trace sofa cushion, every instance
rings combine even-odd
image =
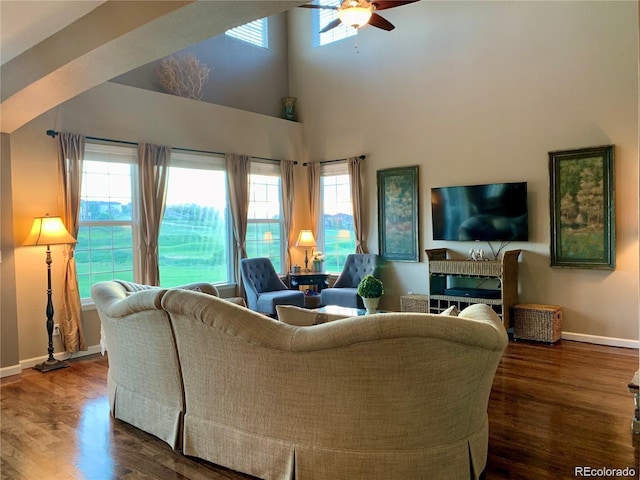
[[[289,325],[302,326],[310,326],[345,318],[350,318],[346,315],[322,313],[315,310],[311,310],[299,307],[287,305],[277,305],[276,308],[278,320]]]
[[[454,305],[452,305],[439,314],[441,315],[456,316],[460,315],[459,314],[457,307]]]

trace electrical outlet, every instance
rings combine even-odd
[[[60,328],[59,324],[55,324],[54,327],[53,332],[53,336],[59,336],[61,335]]]

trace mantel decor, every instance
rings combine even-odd
[[[419,261],[418,172],[418,166],[406,167],[378,170],[377,175],[379,247],[379,253],[382,258],[393,261],[408,261],[415,262]]]
[[[615,269],[615,214],[614,191],[614,145],[608,145],[581,149],[549,152],[551,239],[551,267],[598,269]]]

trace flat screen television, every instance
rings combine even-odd
[[[528,233],[527,182],[501,183],[478,185],[441,187],[431,189],[433,240],[466,241],[484,240],[489,241],[528,241]]]

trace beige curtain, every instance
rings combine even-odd
[[[251,165],[250,156],[235,154],[226,154],[225,157],[229,197],[232,217],[235,246],[233,249],[234,272],[238,288],[237,296],[245,297],[245,295],[240,270],[240,260],[247,257],[246,244],[247,223],[249,202],[249,177]]]
[[[85,136],[69,133],[58,133],[58,156],[59,192],[63,222],[71,235],[77,239],[79,227],[79,214],[85,140]],[[58,318],[61,331],[61,340],[66,352],[73,352],[87,349],[83,331],[82,310],[78,286],[76,265],[74,255],[75,245],[65,245],[65,252],[64,282],[62,292],[62,308]]]
[[[290,251],[294,244],[295,240],[295,233],[293,230],[293,223],[294,185],[294,161],[284,160],[280,162],[281,178],[281,192],[283,204],[283,233],[285,236],[283,242],[286,247],[286,252],[284,262],[284,272],[290,272],[292,263]]]
[[[171,151],[171,147],[140,143],[138,147],[139,179],[139,186],[141,201],[141,215],[140,222],[141,239],[142,283],[149,285],[160,286],[160,280],[158,258],[158,240],[161,222],[164,212]]]
[[[361,166],[363,158],[361,157],[352,157],[347,159],[350,182],[354,224],[354,231],[356,243],[355,248],[355,253],[365,253],[364,244],[365,232],[363,231],[362,216],[362,175]]]
[[[311,229],[316,239],[318,238],[317,233],[320,213],[321,197],[321,167],[320,162],[312,162],[307,164],[307,166],[310,209],[310,215]]]

